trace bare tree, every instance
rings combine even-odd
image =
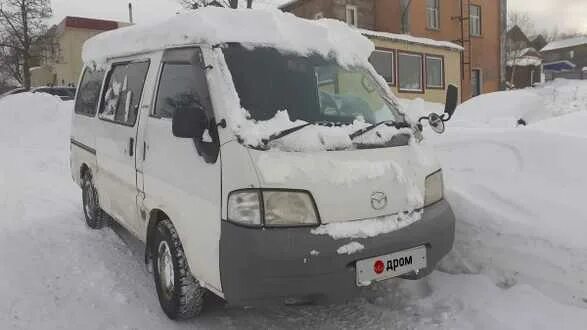
[[[13,78],[21,82],[24,88],[30,88],[31,82],[30,68],[34,56],[33,52],[38,51],[38,47],[35,47],[35,42],[44,35],[47,28],[45,20],[51,16],[50,0],[0,0],[0,48],[2,48],[2,54],[8,54],[12,60],[3,58],[3,62],[8,61],[6,70],[11,71]]]
[[[535,33],[535,26],[534,22],[526,12],[509,11],[508,14],[508,30],[514,27],[514,26],[518,26],[526,35],[531,35]]]
[[[223,7],[234,8],[238,8],[239,0],[180,0],[181,4],[186,8],[191,9],[197,9],[203,7],[212,6]],[[252,8],[253,0],[246,0],[246,8]]]
[[[520,60],[526,55],[527,49],[532,46],[527,38],[528,34],[533,34],[535,30],[534,23],[528,14],[524,12],[512,11],[508,13],[508,39],[506,43],[506,55],[507,65],[511,67],[511,71],[509,84],[513,87],[515,79],[516,71],[517,66],[520,64]]]

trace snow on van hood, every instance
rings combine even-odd
[[[282,188],[306,190],[311,192],[316,202],[323,224],[377,218],[405,212],[410,212],[423,208],[425,176],[438,170],[438,163],[426,158],[419,148],[411,145],[398,147],[344,151],[296,152],[248,150],[258,173],[260,186],[264,188]],[[385,207],[375,208],[372,204],[373,195],[384,193],[387,199]]]
[[[335,56],[342,65],[353,65],[366,60],[374,49],[373,44],[356,30],[342,22],[330,19],[310,20],[298,18],[292,14],[282,12],[276,9],[231,9],[212,7],[206,7],[200,9],[179,14],[160,22],[148,24],[139,24],[102,33],[88,40],[83,47],[82,57],[85,64],[90,66],[104,64],[108,58],[125,56],[138,53],[162,49],[167,47],[205,43],[212,45],[221,43],[236,42],[252,46],[266,46],[301,55],[308,55],[314,53],[327,57]]]

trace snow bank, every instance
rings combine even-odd
[[[522,119],[528,124],[539,123],[546,119],[563,115],[568,113],[587,110],[587,81],[558,79],[533,88],[484,94],[468,100],[458,106],[452,119],[446,125],[448,129],[453,127],[468,128],[511,128],[519,126],[518,120]],[[445,107],[441,104],[430,103],[420,99],[408,100],[403,99],[399,101],[407,115],[413,121],[432,112],[442,113]]]
[[[527,122],[532,122],[549,117],[547,110],[544,106],[541,98],[535,92],[528,90],[518,90],[512,91],[498,92],[480,95],[465,102],[458,106],[452,119],[448,124],[452,126],[467,127],[516,127],[518,120],[522,118]]]
[[[373,43],[343,22],[329,19],[315,20],[300,19],[292,14],[282,12],[276,9],[241,9],[237,10],[213,7],[206,7],[197,10],[179,14],[157,23],[130,26],[102,33],[90,39],[84,44],[82,56],[85,65],[102,64],[110,57],[117,57],[160,49],[167,47],[203,43],[213,45],[221,43],[236,42],[251,46],[266,46],[301,55],[308,55],[314,53],[327,57],[335,56],[341,65],[351,65],[364,62],[374,49]]]
[[[457,240],[454,253],[440,269],[421,281],[389,280],[361,290],[361,296],[344,304],[323,306],[271,307],[267,309],[240,309],[210,300],[202,317],[182,323],[171,322],[160,309],[154,289],[152,275],[146,272],[142,259],[144,247],[121,234],[122,240],[110,230],[94,231],[86,228],[80,203],[80,190],[72,182],[68,168],[69,132],[72,104],[44,94],[26,94],[6,97],[0,100],[0,185],[0,206],[3,216],[0,222],[0,329],[158,329],[251,327],[318,328],[483,329],[583,329],[587,323],[586,309],[562,304],[568,302],[585,307],[586,251],[579,237],[586,232],[583,194],[585,184],[583,150],[587,149],[584,137],[553,133],[574,131],[576,126],[569,116],[579,116],[582,112],[561,116],[524,129],[450,128],[440,141],[432,138],[443,163],[448,197],[457,215]],[[309,252],[312,261],[331,257],[315,250]]]

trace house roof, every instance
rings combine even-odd
[[[526,35],[518,25],[514,25],[508,32],[507,30],[507,38],[515,42],[523,42],[527,44],[531,43]]]
[[[91,18],[70,16],[66,16],[60,24],[63,24],[64,27],[77,28],[93,30],[98,30],[105,31],[117,29],[119,27],[119,23],[115,21],[98,19]]]
[[[578,37],[572,38],[567,39],[554,41],[547,44],[541,51],[547,51],[560,49],[578,46],[581,45],[587,44],[587,36],[582,36]]]
[[[404,34],[398,34],[386,32],[382,32],[363,29],[358,29],[362,34],[367,36],[392,40],[424,45],[441,48],[446,48],[459,51],[463,51],[463,47],[454,43],[445,41],[440,41],[426,38],[416,37],[410,35]]]

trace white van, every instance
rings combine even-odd
[[[346,24],[331,20],[308,21],[277,11],[206,8],[152,25],[128,27],[98,35],[84,44],[84,67],[76,97],[71,136],[71,168],[74,181],[81,186],[86,223],[92,228],[101,228],[112,218],[145,243],[145,261],[152,267],[159,300],[165,313],[172,319],[193,317],[201,311],[204,292],[209,291],[234,304],[253,305],[273,301],[289,303],[339,300],[354,296],[361,287],[391,277],[418,279],[431,272],[439,260],[451,250],[454,238],[454,216],[443,196],[442,172],[437,162],[422,140],[422,124],[408,121],[386,84],[367,61],[374,45]],[[440,132],[455,108],[457,93],[451,86],[445,114],[421,118]]]

